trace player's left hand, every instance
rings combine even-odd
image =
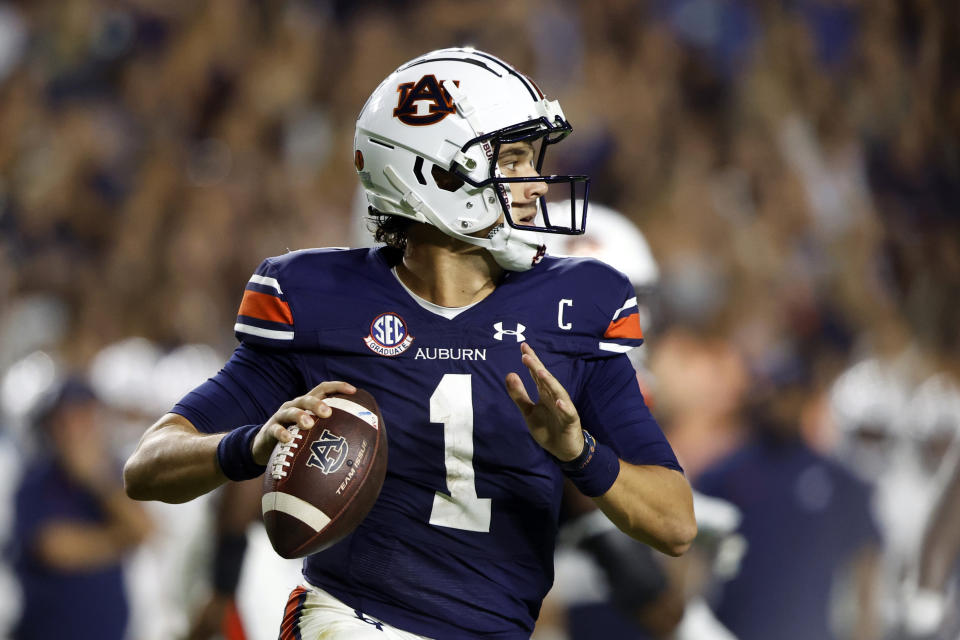
[[[579,415],[568,394],[562,385],[544,366],[532,348],[527,343],[521,343],[521,361],[526,366],[538,389],[539,398],[536,404],[531,400],[519,375],[515,373],[508,374],[505,380],[508,394],[520,410],[534,439],[552,455],[562,461],[569,461],[578,457],[583,449],[584,441]]]

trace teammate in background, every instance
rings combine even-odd
[[[224,483],[259,476],[275,444],[292,440],[287,426],[308,428],[331,412],[322,399],[363,386],[376,397],[389,425],[390,461],[380,497],[365,521],[343,541],[304,560],[304,584],[292,592],[282,629],[282,637],[529,637],[550,581],[562,481],[566,475],[623,530],[672,556],[685,552],[695,535],[690,489],[665,438],[646,407],[625,352],[642,342],[633,288],[623,275],[597,261],[548,258],[538,233],[581,233],[586,217],[546,206],[547,190],[586,187],[586,177],[541,175],[547,149],[571,131],[557,103],[545,99],[534,83],[497,58],[468,48],[429,53],[398,68],[371,96],[356,122],[355,163],[387,248],[371,250],[309,250],[265,260],[248,283],[235,330],[241,344],[217,377],[197,388],[147,431],[125,469],[128,494],[138,499],[186,501]],[[517,369],[525,367],[537,391],[532,400]]]
[[[14,567],[23,591],[23,610],[12,635],[16,640],[43,639],[55,637],[88,638],[92,640],[122,640],[128,622],[128,608],[121,564],[123,557],[150,535],[152,525],[140,506],[122,493],[119,463],[111,458],[102,424],[101,405],[86,382],[74,379],[64,382],[51,396],[36,425],[45,441],[39,457],[25,468],[15,502]]]
[[[897,637],[927,637],[942,626],[960,623],[956,616],[949,616],[954,567],[941,560],[950,550],[951,515],[943,510],[943,496],[950,494],[949,479],[958,455],[956,447],[960,430],[960,392],[947,374],[936,374],[924,380],[918,379],[914,353],[908,351],[894,358],[871,358],[855,363],[836,380],[831,391],[831,412],[841,434],[835,457],[875,487],[872,507],[884,540],[880,586],[880,602],[884,628]]]
[[[718,618],[739,640],[798,639],[848,637],[863,640],[881,637],[876,608],[880,537],[869,507],[870,489],[840,465],[814,451],[802,440],[800,424],[813,378],[804,361],[790,357],[755,383],[749,415],[754,435],[743,446],[705,471],[697,481],[697,489],[708,495],[723,498],[738,507],[743,516],[740,531],[747,543],[738,574],[724,584],[714,607]],[[836,579],[848,577],[854,595],[854,617],[839,636],[832,625],[830,605],[834,600]]]
[[[957,564],[960,557],[960,516],[956,507],[960,499],[960,445],[955,445],[942,469],[941,486],[937,500],[925,529],[912,572],[903,588],[903,612],[901,624],[904,638],[919,639],[946,637],[956,637],[960,623],[956,611],[956,580]],[[952,629],[952,635],[945,635],[946,629]]]
[[[920,411],[919,419],[927,418],[927,428],[922,430],[931,442],[922,441],[932,458],[937,458],[934,481],[933,502],[914,553],[902,594],[903,618],[900,624],[906,638],[956,638],[960,632],[960,617],[957,605],[958,560],[960,560],[960,513],[956,507],[960,502],[960,438],[956,437],[960,430],[960,389],[947,374],[939,374],[927,380],[917,394],[919,403],[925,406],[926,411]],[[953,436],[949,451],[944,455],[938,450],[941,441],[947,438],[934,438],[938,431]]]
[[[538,623],[535,637],[539,640],[555,638],[586,639],[601,637],[607,640],[680,637],[707,640],[731,637],[712,616],[706,604],[684,584],[684,565],[665,566],[666,559],[618,530],[588,499],[568,485],[564,495],[566,522],[561,528],[554,585],[544,604],[544,614]],[[636,225],[616,210],[592,202],[589,208],[589,227],[583,235],[556,235],[548,238],[548,254],[571,257],[593,257],[617,269],[629,278],[636,294],[639,314],[646,335],[654,324],[659,268],[644,235]],[[701,534],[710,533],[713,540],[729,536],[736,528],[736,509],[728,503],[694,494],[694,507]],[[630,350],[628,355],[634,364],[640,386],[650,403],[649,393],[655,382],[645,363],[646,346]],[[695,598],[689,612],[685,608],[685,596]],[[708,502],[711,508],[701,513],[701,505]]]
[[[654,320],[660,271],[646,238],[637,226],[621,213],[604,205],[590,203],[588,208],[590,224],[586,232],[579,235],[552,235],[547,241],[549,255],[568,257],[590,257],[608,264],[627,276],[637,297],[640,323],[646,333],[654,324]],[[630,351],[633,356],[645,353],[644,347]],[[582,201],[577,201],[575,205],[578,212],[582,210]],[[568,202],[562,201],[557,206],[568,207]]]
[[[556,576],[553,587],[544,604],[544,614],[538,623],[535,638],[539,640],[554,638],[609,638],[665,637],[673,631],[683,612],[682,590],[671,589],[667,575],[650,547],[639,543],[617,529],[595,505],[568,484],[564,496],[563,522],[556,561]],[[657,265],[641,232],[619,212],[599,204],[589,203],[589,227],[583,235],[555,235],[547,238],[547,255],[595,258],[615,268],[628,277],[637,295],[637,306],[641,325],[647,335],[651,325],[648,303],[659,276]],[[637,375],[646,398],[650,379],[645,368],[637,366]],[[628,352],[632,361],[639,363],[643,346]],[[577,212],[582,211],[582,201],[576,201]],[[570,207],[566,201],[557,206]]]
[[[205,640],[221,636],[225,640],[243,640],[246,636],[243,623],[237,611],[236,592],[248,543],[247,528],[258,516],[260,485],[255,479],[244,482],[230,483],[222,488],[215,508],[213,556],[211,560],[211,593],[192,620],[187,640]]]
[[[207,495],[186,505],[174,505],[152,502],[142,504],[155,526],[150,539],[135,550],[123,563],[131,615],[126,637],[137,640],[186,639],[188,627],[209,591],[209,582],[202,580],[211,539],[209,510],[215,499],[215,495]],[[184,344],[168,350],[142,337],[128,337],[103,347],[90,362],[88,373],[91,386],[109,411],[111,438],[114,449],[128,455],[134,450],[145,428],[186,393],[218,371],[224,358],[208,345]]]

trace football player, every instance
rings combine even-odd
[[[960,622],[957,605],[958,561],[960,557],[960,518],[956,507],[960,496],[960,388],[947,373],[938,373],[924,381],[915,392],[910,407],[915,424],[917,452],[929,477],[922,501],[926,503],[922,529],[911,547],[906,579],[901,587],[902,611],[900,624],[907,639],[958,637]]]
[[[355,164],[384,248],[298,251],[264,261],[248,282],[235,328],[240,344],[219,374],[193,391],[147,431],[124,469],[128,494],[139,499],[187,501],[224,483],[260,476],[275,444],[292,440],[289,427],[309,428],[332,413],[323,398],[363,387],[375,396],[388,424],[391,457],[380,497],[363,523],[341,542],[304,560],[304,583],[292,592],[281,629],[282,638],[528,638],[549,584],[564,475],[622,530],[668,554],[683,554],[696,534],[690,489],[670,447],[645,404],[626,352],[642,342],[635,294],[627,277],[596,260],[546,257],[540,233],[582,234],[589,212],[548,206],[547,192],[586,196],[587,177],[544,174],[546,152],[572,130],[557,102],[548,100],[532,81],[498,58],[473,49],[444,49],[403,64],[374,91],[358,117],[354,146]],[[532,383],[525,383],[516,370],[525,368]]]
[[[593,504],[568,485],[564,495],[564,510],[570,518],[561,527],[555,565],[556,579],[539,618],[534,638],[603,638],[610,640],[641,637],[710,640],[733,638],[712,615],[707,604],[690,585],[681,583],[685,565],[674,565],[668,572],[652,550],[618,530]],[[548,255],[593,257],[617,269],[629,278],[636,294],[641,321],[646,333],[653,322],[660,270],[644,234],[629,218],[615,210],[591,201],[589,228],[581,235],[554,235],[548,238]],[[687,554],[687,559],[703,555],[702,563],[721,552],[728,559],[743,538],[734,533],[739,524],[739,511],[730,503],[694,493],[694,509],[700,533],[695,544],[701,547],[699,554]],[[650,392],[655,386],[652,374],[646,367],[645,346],[628,352],[647,402],[652,405]],[[696,570],[706,579],[707,570]],[[558,629],[565,622],[565,633]]]

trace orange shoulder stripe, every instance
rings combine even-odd
[[[272,295],[250,290],[245,290],[238,314],[261,320],[292,325],[293,321],[292,313],[287,303]]]
[[[643,334],[639,321],[639,313],[634,313],[611,322],[604,334],[604,338],[643,339]]]

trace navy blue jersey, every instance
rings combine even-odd
[[[595,260],[546,258],[529,272],[509,272],[490,296],[451,319],[425,309],[395,277],[383,249],[299,251],[264,261],[248,283],[235,329],[241,344],[221,373],[187,396],[174,410],[203,431],[214,432],[266,421],[279,405],[326,380],[345,380],[374,394],[383,414],[389,441],[388,471],[379,499],[362,525],[343,541],[304,560],[305,578],[357,609],[403,629],[434,637],[528,638],[552,577],[552,560],[563,477],[556,463],[531,437],[522,416],[506,392],[504,378],[513,371],[528,379],[518,346],[525,340],[572,396],[585,427],[626,461],[678,468],[677,460],[644,402],[626,352],[642,342],[633,288],[622,274]]]

